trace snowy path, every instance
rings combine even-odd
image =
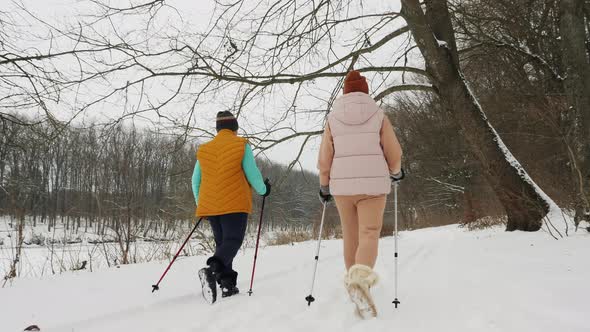
[[[581,234],[557,242],[544,233],[505,233],[498,230],[467,232],[451,226],[403,233],[400,244],[400,309],[393,309],[393,239],[382,240],[377,268],[382,280],[374,292],[380,316],[377,320],[360,321],[353,314],[342,284],[341,241],[323,241],[315,293],[316,301],[309,308],[303,298],[308,294],[313,262],[314,242],[302,243],[291,246],[267,247],[260,251],[253,297],[247,297],[252,256],[250,249],[236,258],[242,294],[234,298],[222,299],[213,306],[203,303],[195,272],[204,263],[205,257],[182,258],[178,261],[162,284],[159,292],[151,294],[151,286],[165,267],[165,262],[136,265],[89,273],[85,272],[70,273],[41,280],[19,280],[13,287],[0,289],[0,332],[20,331],[29,324],[37,324],[45,331],[361,331],[374,328],[378,331],[517,331],[589,331],[590,325],[586,313],[590,292],[586,286],[590,277],[590,265],[587,260],[590,236]]]

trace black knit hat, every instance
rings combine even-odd
[[[232,130],[233,131],[237,131],[239,127],[238,122],[234,115],[231,112],[227,111],[217,112],[216,124],[216,128],[218,132],[224,129]]]

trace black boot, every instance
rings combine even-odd
[[[199,270],[198,275],[201,283],[202,291],[203,296],[206,301],[211,304],[215,303],[217,298],[217,288],[216,279],[213,273],[209,267],[206,267]]]
[[[208,267],[202,268],[199,272],[199,276],[201,283],[203,296],[208,303],[212,304],[216,302],[217,296],[217,281],[221,273],[225,268],[223,263],[218,258],[213,256],[207,260]]]
[[[236,287],[237,283],[237,279],[238,273],[234,271],[230,270],[231,271],[224,272],[220,275],[219,280],[220,287],[222,291],[222,298],[223,298],[235,295],[239,293],[239,289]]]

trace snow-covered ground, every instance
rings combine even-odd
[[[98,235],[93,227],[89,227],[87,232],[82,226],[79,230],[66,230],[63,224],[59,223],[50,232],[45,224],[39,224],[34,227],[31,220],[27,219],[23,231],[23,245],[17,267],[17,278],[39,278],[47,275],[58,274],[80,268],[86,260],[86,270],[93,271],[119,265],[122,259],[122,248],[116,240],[116,235],[111,229],[107,229],[104,235]],[[190,231],[193,225],[189,223],[179,223],[169,230],[138,232],[138,240],[130,242],[129,261],[135,263],[166,259],[174,255],[179,245]],[[0,279],[9,273],[16,256],[18,239],[15,221],[7,217],[0,217]],[[187,255],[193,255],[207,251],[208,246],[201,246],[203,242],[195,239],[190,241],[182,254]],[[201,227],[202,234],[195,234],[192,238],[203,238],[209,232],[208,228]],[[213,245],[212,239],[208,244]]]
[[[98,235],[92,226],[86,232],[83,227],[78,230],[66,230],[61,222],[49,232],[45,224],[33,225],[31,220],[27,220],[23,232],[24,239],[19,261],[17,265],[17,278],[42,278],[48,275],[58,274],[78,269],[86,262],[85,270],[92,272],[121,264],[122,250],[113,231],[107,228],[105,235]],[[185,239],[194,225],[193,223],[180,222],[167,230],[138,232],[138,240],[130,242],[129,259],[131,263],[140,263],[170,259],[177,251],[179,246]],[[0,217],[0,288],[3,283],[2,278],[9,274],[16,256],[18,237],[15,222],[7,217]],[[183,256],[202,255],[214,251],[214,241],[209,226],[203,223],[194,234],[182,252]],[[264,247],[281,239],[294,240],[305,237],[298,234],[312,234],[312,226],[284,230],[279,229],[264,232],[260,240],[261,246]],[[250,223],[242,249],[255,247],[257,223]],[[13,278],[6,283],[13,283]]]
[[[179,259],[161,285],[160,291],[151,294],[151,285],[156,281],[168,262],[155,262],[124,266],[92,272],[70,272],[41,279],[17,279],[11,287],[0,289],[0,332],[20,331],[28,325],[37,324],[44,331],[330,331],[496,331],[590,331],[590,322],[586,316],[590,298],[588,253],[590,236],[585,230],[558,241],[544,232],[530,233],[506,233],[499,229],[469,232],[454,225],[402,233],[400,240],[400,307],[396,310],[391,303],[393,299],[393,238],[382,239],[377,269],[381,276],[381,282],[373,291],[379,311],[379,319],[362,321],[355,317],[342,285],[343,267],[340,240],[323,241],[315,292],[316,302],[309,307],[303,298],[308,295],[313,264],[314,242],[264,248],[259,252],[253,296],[247,296],[253,251],[249,249],[239,254],[236,260],[242,294],[232,298],[220,300],[211,307],[202,300],[196,273],[207,257],[199,256]]]

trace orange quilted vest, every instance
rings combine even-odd
[[[221,130],[213,140],[200,146],[197,152],[197,159],[200,165],[202,173],[198,204],[196,214],[199,217],[213,216],[234,213],[251,213],[252,207],[252,191],[243,171],[242,164],[247,139],[240,137],[230,130]]]

